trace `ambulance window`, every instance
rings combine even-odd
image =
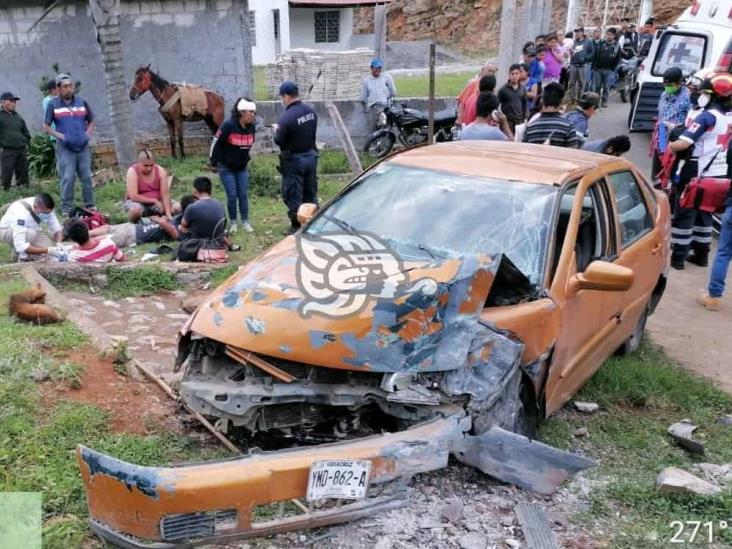
[[[653,76],[662,76],[665,71],[672,67],[680,67],[684,76],[689,76],[703,67],[707,46],[707,38],[701,35],[682,34],[671,31],[663,34],[657,50],[652,71]]]

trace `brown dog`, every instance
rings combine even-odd
[[[36,286],[28,290],[11,295],[9,302],[9,313],[21,320],[38,324],[48,324],[62,321],[62,319],[55,309],[50,306],[45,304],[46,293],[41,289],[41,284],[36,284]]]

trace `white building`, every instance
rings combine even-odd
[[[250,25],[254,39],[252,52],[254,65],[260,65],[274,62],[277,55],[290,49],[300,48],[344,50],[360,47],[371,47],[373,43],[373,34],[354,34],[354,8],[358,6],[371,6],[385,1],[369,0],[250,0]]]

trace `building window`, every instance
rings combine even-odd
[[[335,43],[339,42],[340,11],[318,11],[314,13],[314,21],[315,43]]]
[[[251,46],[254,47],[257,45],[256,34],[256,12],[252,9],[249,13],[249,24],[250,32]]]
[[[274,37],[275,39],[279,39],[280,35],[280,16],[279,9],[274,9],[273,11],[272,9],[273,17],[273,21]]]

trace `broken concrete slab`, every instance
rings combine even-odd
[[[690,420],[684,419],[670,426],[667,431],[670,436],[674,439],[677,444],[689,452],[700,455],[704,455],[705,451],[704,444],[701,442],[693,438],[693,432],[698,428]]]
[[[488,546],[488,540],[484,535],[476,533],[471,533],[461,536],[457,540],[458,546],[462,549],[486,549]]]
[[[451,451],[462,462],[475,467],[487,474],[505,482],[542,494],[550,494],[565,480],[575,473],[595,465],[593,461],[581,456],[567,452],[497,427],[492,427],[489,431],[477,436],[468,436],[454,443]]]
[[[656,486],[659,491],[665,493],[692,493],[700,495],[711,496],[719,494],[721,491],[719,487],[688,472],[675,467],[667,467],[658,476],[656,480]]]
[[[692,465],[692,469],[699,471],[704,477],[708,481],[716,483],[727,483],[732,482],[732,464],[719,465],[710,463],[699,463]]]
[[[462,517],[463,513],[463,503],[458,500],[452,500],[440,508],[440,516],[446,519],[454,524],[458,523]]]
[[[574,429],[572,433],[574,437],[584,437],[588,435],[588,431],[587,427],[581,427]]]
[[[579,411],[585,413],[593,413],[599,410],[599,404],[592,402],[574,401],[574,407]]]

